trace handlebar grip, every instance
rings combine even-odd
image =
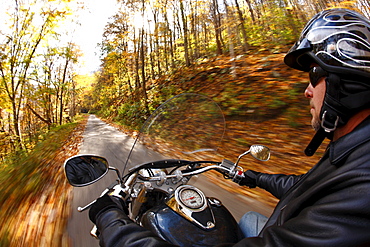
[[[240,184],[241,180],[245,178],[244,172],[240,170],[236,170],[238,171],[236,172],[234,177],[233,177],[232,181],[238,184]]]

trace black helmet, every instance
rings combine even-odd
[[[329,72],[340,73],[342,74],[344,70],[353,74],[356,74],[364,72],[370,73],[370,20],[359,14],[353,11],[339,8],[326,10],[321,12],[312,18],[305,27],[301,34],[300,38],[290,50],[283,61],[289,66],[296,69],[304,71],[309,71],[312,62],[316,62],[324,69]],[[311,56],[306,56],[308,51],[312,52]]]
[[[351,116],[363,109],[370,107],[370,20],[356,12],[346,9],[336,8],[323,11],[314,16],[308,23],[303,30],[299,39],[293,46],[283,60],[289,67],[308,72],[311,68],[312,64],[318,64],[326,73],[326,84],[327,88],[321,112],[322,129],[317,132],[322,138],[319,145],[326,135],[328,138],[337,127],[345,124]]]

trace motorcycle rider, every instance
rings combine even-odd
[[[321,12],[311,19],[302,32],[300,38],[284,58],[284,62],[292,68],[309,72],[310,83],[305,92],[305,96],[310,100],[312,123],[316,133],[306,149],[306,155],[312,155],[326,137],[331,140],[326,152],[319,162],[309,171],[303,175],[266,174],[248,170],[239,184],[248,186],[252,188],[258,186],[270,192],[280,200],[271,216],[261,221],[267,221],[261,231],[253,229],[260,234],[253,237],[247,236],[233,246],[370,246],[370,75],[370,21],[356,12],[345,9],[329,9]],[[89,213],[89,217],[97,226],[100,232],[100,243],[105,246],[173,246],[131,221],[112,197],[104,196],[94,204]],[[256,222],[248,222],[247,218],[257,217],[243,217],[240,225],[255,226]],[[223,246],[231,246],[234,244],[219,243]]]

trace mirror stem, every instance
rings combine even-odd
[[[237,167],[239,162],[242,157],[250,153],[250,150],[249,150],[244,153],[240,155],[239,156],[234,166],[234,169]]]
[[[116,172],[120,183],[123,184],[123,181],[119,171],[117,168],[109,166],[108,169],[113,170]]]

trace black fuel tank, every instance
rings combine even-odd
[[[229,211],[222,205],[214,206],[216,205],[209,205],[212,211],[215,219],[215,226],[211,229],[204,229],[194,223],[189,221],[168,207],[168,206],[164,204],[153,208],[144,214],[141,221],[143,226],[167,241],[180,246],[213,246],[222,243],[236,243],[243,238],[237,223]]]

